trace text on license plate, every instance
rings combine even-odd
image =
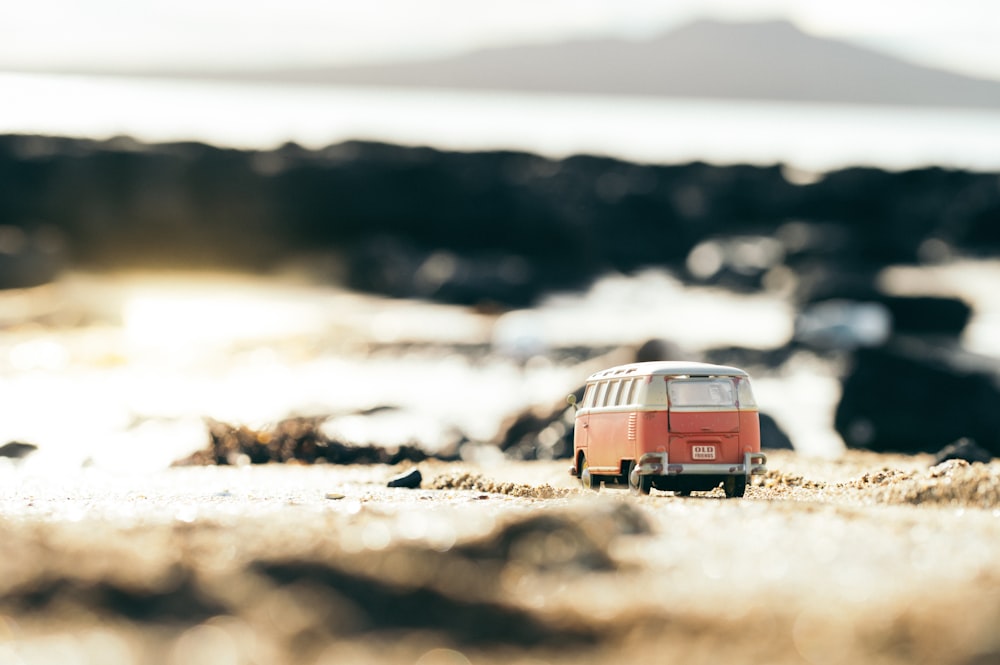
[[[696,445],[692,447],[692,459],[699,460],[712,460],[716,459],[716,450],[714,446],[708,445]]]

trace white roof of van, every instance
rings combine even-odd
[[[588,377],[587,381],[609,378],[651,375],[678,376],[737,376],[744,377],[749,376],[746,371],[735,367],[688,361],[654,361],[622,365],[599,371]]]

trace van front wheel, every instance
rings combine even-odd
[[[636,463],[634,460],[630,462],[628,473],[628,483],[631,493],[635,495],[648,495],[651,490],[653,482],[652,476],[644,475],[638,475],[636,468]]]
[[[593,476],[590,471],[589,466],[585,457],[581,457],[580,464],[580,471],[579,478],[584,489],[588,489],[597,490],[599,487],[599,483]]]
[[[725,492],[726,498],[740,498],[745,495],[747,480],[746,476],[728,476],[722,485]]]

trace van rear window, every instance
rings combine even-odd
[[[693,406],[736,406],[736,393],[732,379],[726,378],[689,378],[687,379],[673,379],[668,382],[668,393],[671,404],[678,407]]]

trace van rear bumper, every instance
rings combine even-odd
[[[766,470],[766,455],[761,452],[749,452],[744,454],[744,460],[742,464],[692,463],[670,463],[666,452],[643,454],[632,472],[639,476],[651,475],[660,476],[701,475],[718,475],[747,476],[764,474]]]

